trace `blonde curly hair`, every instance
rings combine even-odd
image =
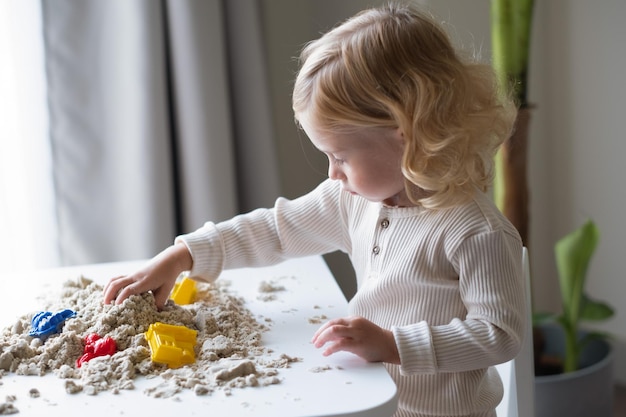
[[[462,60],[456,52],[447,34],[432,18],[409,5],[389,4],[384,6],[363,11],[305,46],[300,55],[300,67],[293,90],[293,108],[296,120],[305,114],[317,129],[339,133],[374,127],[400,129],[406,141],[402,164],[406,192],[413,202],[428,208],[448,207],[469,199],[479,189],[486,192],[492,181],[495,152],[511,132],[516,115],[515,103],[499,92],[495,75],[490,65]]]

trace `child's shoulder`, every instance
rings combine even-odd
[[[458,205],[449,209],[447,215],[452,219],[456,219],[456,221],[451,222],[451,226],[458,229],[460,228],[465,229],[466,233],[475,234],[499,231],[514,235],[518,234],[517,230],[498,208],[488,194],[477,191],[471,199],[464,203]]]

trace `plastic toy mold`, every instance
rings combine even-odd
[[[68,318],[72,318],[76,316],[76,312],[70,309],[67,309],[54,313],[47,311],[37,313],[31,320],[32,329],[29,333],[30,336],[41,337],[47,336],[56,333],[60,332],[62,325]]]
[[[170,297],[176,304],[181,305],[189,304],[193,302],[197,291],[195,281],[189,278],[185,277],[179,282],[175,283]]]
[[[102,337],[95,333],[87,335],[84,339],[85,344],[84,353],[76,362],[76,366],[79,367],[84,363],[96,357],[109,355],[113,355],[117,350],[117,346],[115,340],[108,336]]]
[[[150,325],[145,335],[151,350],[151,360],[154,362],[167,364],[169,368],[176,368],[195,362],[195,355],[194,348],[196,343],[197,331],[188,328],[184,326],[171,325],[159,322]]]

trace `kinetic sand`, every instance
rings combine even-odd
[[[154,381],[154,385],[144,391],[146,395],[162,398],[171,397],[184,390],[191,390],[197,395],[208,395],[217,390],[223,390],[228,395],[231,389],[280,383],[279,369],[299,359],[282,354],[276,359],[270,359],[270,352],[261,345],[261,334],[268,329],[266,324],[259,323],[244,306],[243,300],[228,293],[227,286],[219,280],[216,284],[199,284],[194,303],[180,306],[170,302],[159,312],[150,293],[130,297],[121,305],[103,305],[103,287],[86,278],[65,282],[61,292],[45,305],[45,311],[75,310],[76,317],[67,319],[60,332],[43,339],[29,336],[32,314],[25,315],[0,333],[0,384],[2,373],[14,373],[20,375],[43,375],[54,372],[69,394],[84,394],[95,395],[103,391],[134,390],[134,380],[138,375]],[[184,326],[197,331],[196,359],[193,364],[170,370],[166,365],[152,362],[150,349],[144,335],[150,324],[156,322]],[[114,338],[118,351],[111,356],[95,357],[77,368],[76,361],[83,353],[85,336],[93,333]],[[0,398],[0,414],[8,414],[18,411],[13,407],[11,399],[7,398],[3,404]],[[258,289],[264,295],[283,289],[266,284]]]

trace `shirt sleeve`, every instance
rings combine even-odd
[[[423,322],[392,328],[401,358],[401,372],[406,375],[422,373],[459,372],[485,368],[512,359],[519,352],[528,316],[524,278],[522,271],[522,245],[518,238],[501,231],[496,231],[478,235],[466,240],[456,251],[452,260],[459,272],[459,291],[467,312],[466,316],[452,319],[448,324],[433,325]]]
[[[215,280],[224,269],[272,265],[290,258],[328,253],[337,250],[346,250],[348,243],[346,224],[342,201],[345,197],[338,183],[326,180],[310,193],[293,200],[278,197],[273,208],[258,209],[219,223],[208,222],[202,227],[191,233],[179,236],[175,239],[175,243],[182,242],[187,246],[193,259],[193,266],[190,275],[206,281]]]

